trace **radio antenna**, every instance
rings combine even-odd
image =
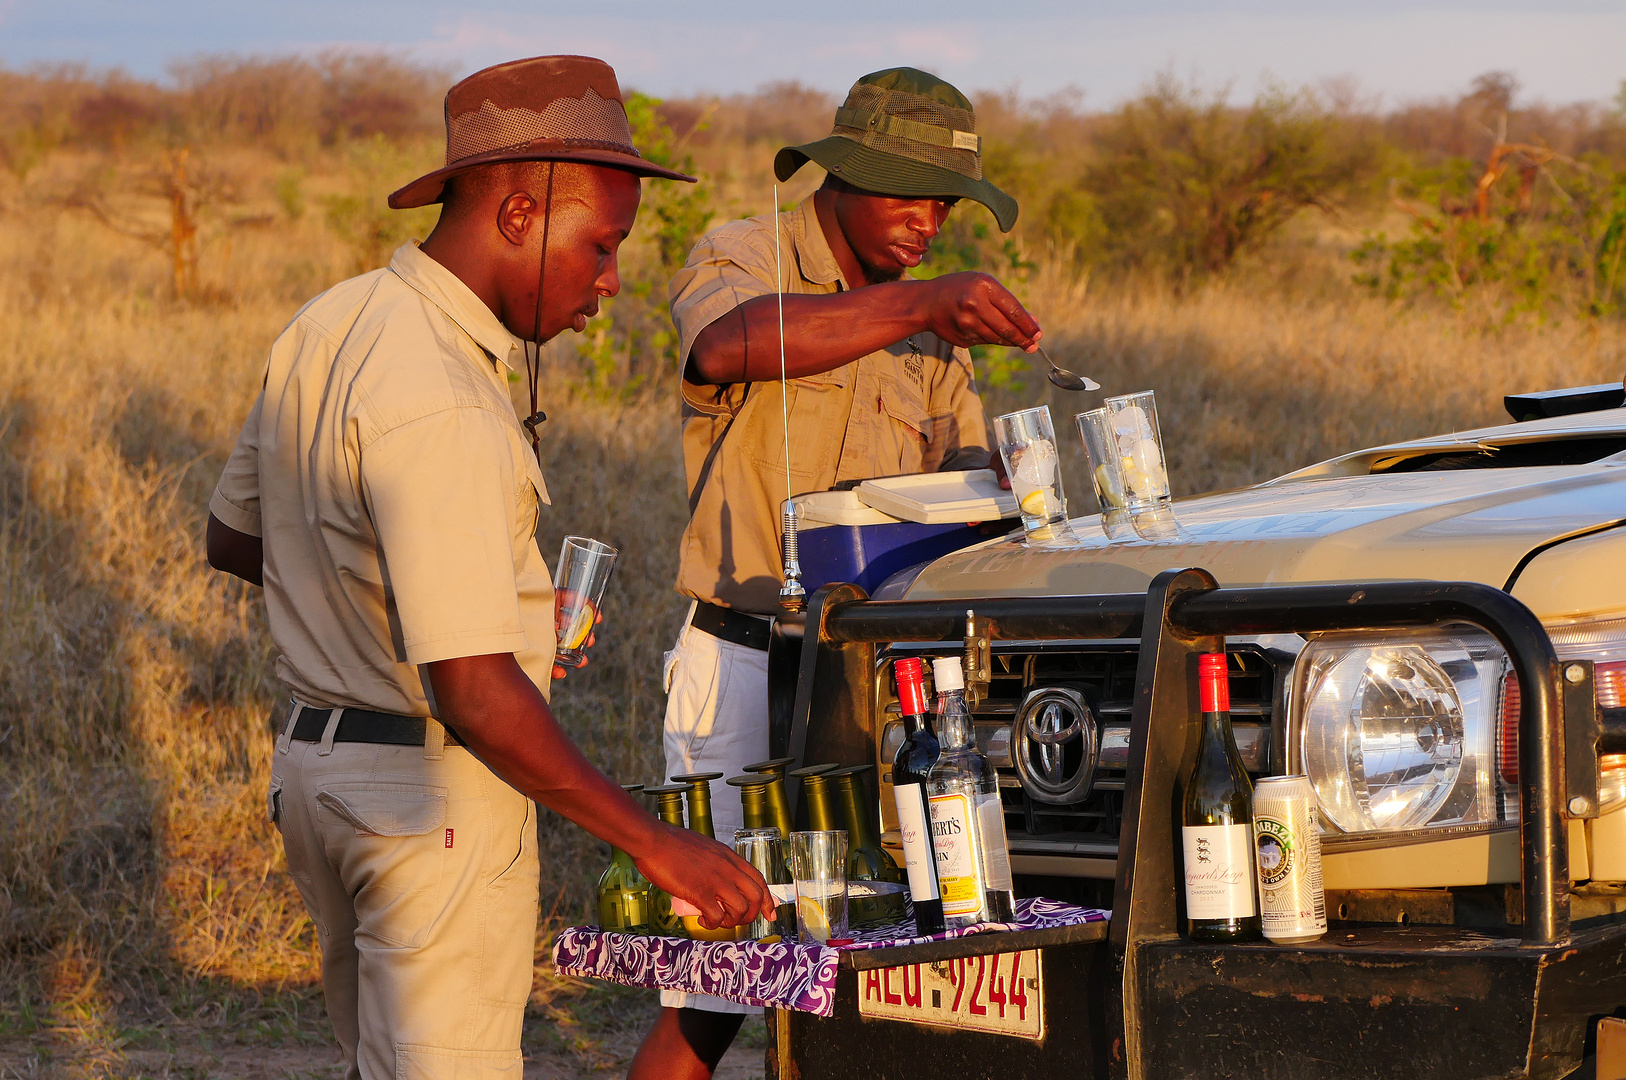
[[[772,188],[773,206],[770,218],[773,224],[775,244],[776,292],[778,312],[779,347],[781,366],[781,391],[783,446],[785,469],[786,499],[783,506],[783,584],[779,599],[780,607],[790,613],[802,612],[805,605],[805,591],[800,581],[799,546],[797,515],[792,489],[788,424],[788,386],[784,331],[784,282],[781,248],[781,231],[776,183]]]

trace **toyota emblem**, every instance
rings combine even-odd
[[[1011,733],[1011,757],[1024,791],[1036,801],[1057,806],[1082,802],[1089,794],[1098,752],[1098,721],[1082,691],[1069,687],[1058,686],[1034,690],[1024,700]]]

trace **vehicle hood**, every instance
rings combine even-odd
[[[1256,487],[1193,497],[1173,504],[1179,535],[1167,540],[1108,540],[1096,515],[1071,521],[1071,536],[1047,542],[1028,542],[1018,534],[949,555],[929,565],[908,589],[909,600],[1145,591],[1155,574],[1172,567],[1201,566],[1214,574],[1221,585],[1234,587],[1401,579],[1474,581],[1508,588],[1528,555],[1563,539],[1594,533],[1626,521],[1626,463],[1605,460],[1592,465],[1289,478]]]

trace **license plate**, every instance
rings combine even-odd
[[[858,972],[859,1015],[1038,1040],[1044,1037],[1043,978],[1039,951],[1027,950]]]

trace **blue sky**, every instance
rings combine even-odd
[[[930,3],[841,0],[782,6],[736,0],[666,3],[649,0],[469,0],[277,0],[0,0],[0,64],[81,61],[157,78],[169,59],[209,52],[272,54],[342,46],[395,49],[463,73],[517,55],[583,51],[614,63],[624,84],[657,94],[745,91],[775,79],[796,79],[838,93],[865,71],[903,62],[930,69],[969,90],[1016,88],[1029,97],[1077,87],[1088,106],[1105,107],[1129,95],[1162,69],[1248,94],[1271,78],[1297,84],[1344,76],[1387,103],[1459,92],[1475,74],[1494,69],[1514,71],[1528,96],[1554,102],[1612,98],[1626,75],[1626,1],[1560,0],[1542,5],[1501,1],[1422,5],[1383,0],[1154,0],[1095,2],[1048,0],[940,0]]]

